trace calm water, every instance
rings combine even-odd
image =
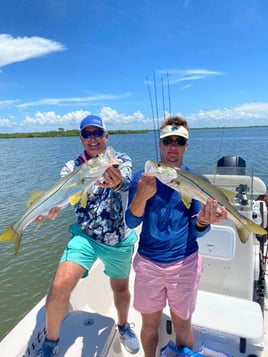
[[[61,254],[70,236],[67,230],[69,225],[74,221],[73,209],[69,207],[61,212],[56,221],[46,221],[37,229],[34,223],[28,226],[24,234],[21,247],[18,255],[14,257],[14,246],[10,243],[0,243],[0,341],[7,332],[45,295]],[[28,199],[30,193],[48,188],[59,179],[59,171],[66,161],[77,156],[80,152],[82,147],[78,137],[60,138],[4,139],[0,141],[1,152],[0,159],[0,199],[0,233],[4,230],[7,226],[17,220],[25,210],[24,204]],[[268,128],[243,128],[241,129],[193,130],[190,136],[190,144],[185,156],[185,163],[203,173],[214,173],[217,161],[220,157],[230,155],[238,155],[246,160],[247,167],[253,167],[253,175],[261,177],[268,187],[268,167],[267,148]],[[147,134],[111,135],[109,139],[109,144],[119,151],[128,153],[132,157],[135,170],[141,168],[147,159],[156,160],[155,133]]]

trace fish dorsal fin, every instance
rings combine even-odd
[[[86,208],[88,195],[86,191],[83,191],[81,198],[81,200],[80,204],[82,208]]]
[[[72,206],[76,204],[80,201],[81,197],[81,192],[79,192],[69,197],[69,202]]]
[[[182,192],[180,192],[180,195],[183,203],[187,209],[189,209],[191,205],[192,200],[191,197],[190,197],[186,195]]]
[[[221,187],[216,187],[227,197],[228,201],[232,204],[235,204],[235,198],[236,194],[234,192]]]
[[[32,193],[29,198],[29,199],[26,204],[27,207],[29,207],[33,204],[35,200],[41,196],[44,192],[45,191],[39,191]]]

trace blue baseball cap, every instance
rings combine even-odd
[[[98,116],[94,115],[88,115],[81,121],[80,126],[80,131],[81,131],[86,127],[91,125],[94,126],[98,127],[106,131],[106,127],[104,122],[102,118]]]

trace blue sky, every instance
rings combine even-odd
[[[102,115],[105,119],[109,130],[151,128],[169,114],[179,114],[186,118],[192,128],[197,127],[268,125],[268,2],[264,0],[76,0],[47,0],[43,1],[21,0],[0,1],[0,133],[40,131],[78,128],[80,120],[89,113]]]

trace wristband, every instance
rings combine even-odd
[[[114,191],[115,191],[119,189],[119,187],[120,189],[122,185],[121,181],[120,183],[111,189]]]
[[[202,219],[201,221],[198,215],[197,218],[198,219],[196,219],[198,223],[202,226],[204,226],[204,227],[209,225],[210,223],[202,221]]]

